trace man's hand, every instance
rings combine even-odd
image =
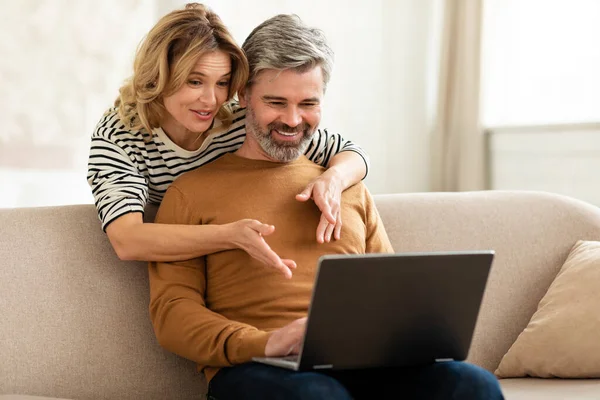
[[[316,238],[319,243],[330,242],[333,233],[334,239],[339,240],[341,236],[342,223],[340,206],[341,202],[341,196],[343,189],[343,185],[340,177],[333,170],[327,170],[319,177],[311,181],[301,193],[295,196],[298,201],[308,201],[311,197],[322,213],[316,233]]]
[[[288,279],[292,277],[292,269],[296,269],[296,264],[293,260],[287,259],[281,259],[270,247],[263,238],[273,233],[276,228],[272,225],[264,224],[256,220],[248,219],[243,219],[227,225],[232,230],[231,240],[235,246],[245,251],[251,256],[266,265],[274,268],[280,271]]]
[[[299,353],[301,344],[305,333],[306,317],[295,320],[295,321],[273,332],[269,338],[265,348],[265,355],[268,357],[277,357],[281,356],[294,355]]]

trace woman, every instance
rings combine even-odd
[[[170,261],[183,260],[233,248],[240,248],[265,264],[281,270],[286,276],[295,265],[292,260],[283,260],[270,249],[264,238],[274,231],[274,227],[255,220],[241,220],[231,224],[190,226],[147,223],[143,222],[143,212],[147,202],[159,204],[167,188],[178,176],[239,148],[245,137],[245,111],[231,99],[245,84],[248,77],[248,61],[217,15],[201,4],[191,3],[183,9],[172,12],[162,18],[150,31],[136,54],[133,76],[122,86],[114,107],[108,110],[98,124],[92,137],[87,178],[93,192],[100,219],[113,247],[120,258],[150,261]],[[340,238],[341,224],[339,205],[342,191],[361,180],[367,172],[366,156],[361,149],[337,135],[330,135],[325,131],[318,131],[306,154],[311,160],[329,168],[296,197],[299,202],[313,199],[323,214],[317,230],[317,241],[322,242]]]

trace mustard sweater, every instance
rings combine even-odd
[[[255,219],[275,226],[276,232],[264,239],[280,257],[296,260],[297,266],[290,281],[274,270],[262,265],[242,250],[237,249],[219,252],[187,261],[166,263],[154,262],[149,264],[150,290],[150,315],[159,343],[168,350],[196,362],[210,380],[220,368],[250,361],[253,356],[263,356],[269,332],[307,315],[318,258],[326,254],[380,253],[393,251],[373,201],[366,187],[360,182],[342,194],[342,231],[340,240],[322,244],[316,243],[316,230],[321,213],[313,201],[299,202],[295,198],[311,180],[323,173],[324,169],[302,157],[290,163],[280,163],[242,158],[233,154],[228,154],[213,162],[178,178],[168,189],[161,204],[155,222],[170,224],[224,224],[243,219]]]

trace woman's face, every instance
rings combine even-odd
[[[163,125],[168,125],[170,132],[179,134],[188,133],[202,133],[209,129],[219,109],[227,99],[231,76],[231,60],[229,54],[218,50],[200,57],[184,85],[171,95],[164,98],[164,105],[170,115]],[[174,130],[179,132],[172,132]]]

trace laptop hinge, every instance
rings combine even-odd
[[[333,367],[333,365],[331,364],[325,364],[321,365],[315,365],[314,364],[313,369],[332,369]]]

